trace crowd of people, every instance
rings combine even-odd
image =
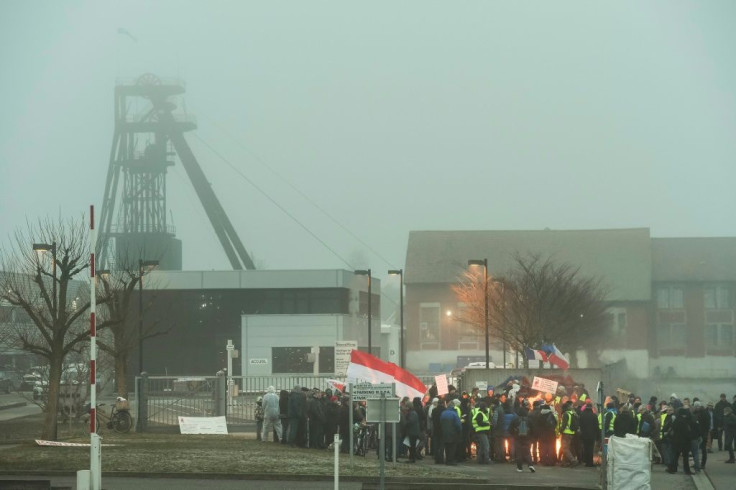
[[[522,472],[524,465],[533,473],[536,465],[569,467],[578,465],[595,466],[601,442],[612,436],[624,437],[628,434],[651,438],[657,449],[657,462],[665,465],[668,473],[676,473],[681,458],[685,473],[691,473],[690,456],[695,473],[704,469],[710,452],[728,451],[727,463],[734,463],[734,439],[736,435],[736,395],[730,403],[724,393],[717,402],[678,397],[673,393],[668,401],[659,401],[653,396],[645,403],[636,395],[607,397],[600,411],[583,386],[559,387],[556,393],[538,393],[512,380],[500,390],[460,392],[450,385],[448,393],[440,396],[434,384],[423,398],[405,398],[400,401],[401,417],[394,442],[390,430],[386,430],[386,459],[393,458],[393,450],[409,464],[430,455],[436,464],[456,465],[467,461],[487,465],[497,463],[516,463],[517,471]],[[257,439],[306,448],[323,449],[332,447],[335,434],[339,434],[341,452],[348,453],[350,436],[350,400],[347,394],[334,390],[294,386],[291,391],[270,388],[256,403]],[[353,431],[366,426],[364,402],[353,402]]]

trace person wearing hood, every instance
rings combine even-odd
[[[445,401],[435,398],[437,400],[437,404],[432,409],[431,417],[432,435],[432,448],[435,464],[440,464],[444,463],[444,453],[445,451],[442,438],[441,423],[440,416],[446,408]]]
[[[636,420],[632,414],[631,409],[628,405],[624,405],[615,420],[613,426],[615,437],[624,437],[628,434],[637,434],[637,425]]]
[[[514,440],[514,457],[517,467],[517,472],[523,472],[523,463],[526,463],[530,471],[534,474],[535,470],[531,460],[530,449],[531,427],[528,421],[530,404],[528,400],[524,399],[520,404],[510,423],[509,431]]]
[[[274,387],[273,386],[269,386],[266,393],[263,397],[264,423],[262,436],[261,438],[264,442],[268,442],[272,433],[275,430],[278,439],[273,442],[279,442],[282,438],[282,427],[280,417],[279,398]]]
[[[458,413],[455,409],[459,410],[460,402],[457,398],[451,401],[453,406],[443,411],[440,416],[440,422],[442,438],[445,448],[446,465],[457,465],[456,458],[458,446],[462,443],[462,425]]]
[[[678,411],[672,426],[673,433],[672,438],[673,455],[670,465],[667,469],[667,472],[672,474],[677,473],[679,459],[682,455],[685,474],[692,475],[689,464],[689,459],[692,436],[692,423],[690,411],[682,406]]]

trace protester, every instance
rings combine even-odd
[[[672,427],[673,432],[672,439],[673,455],[670,466],[667,470],[668,473],[677,473],[679,457],[682,456],[684,470],[687,475],[692,474],[690,470],[689,459],[692,436],[692,424],[690,411],[686,408],[682,407],[677,411]]]
[[[713,413],[714,413],[715,433],[714,437],[717,441],[718,450],[723,451],[723,436],[724,428],[723,424],[725,408],[730,407],[725,393],[721,393],[719,401],[715,405]]]
[[[582,455],[582,461],[586,467],[594,467],[594,454],[595,441],[600,437],[600,432],[596,415],[593,412],[592,404],[585,402],[580,418],[580,434],[583,448]]]
[[[455,408],[459,409],[460,401],[456,399],[452,401],[453,407],[441,412],[440,419],[442,438],[445,449],[445,456],[446,464],[452,466],[457,465],[456,459],[458,446],[462,443],[462,425],[458,414]]]
[[[568,401],[563,404],[563,410],[560,427],[561,439],[562,466],[576,466],[579,462],[572,452],[573,443],[573,437],[579,430],[579,419],[573,408],[572,401]]]
[[[485,402],[479,402],[479,406],[473,409],[471,416],[471,420],[474,433],[474,439],[476,446],[476,456],[478,464],[490,464],[490,448],[489,433],[491,426],[489,412]]]
[[[735,462],[734,455],[734,442],[736,435],[736,415],[731,407],[725,407],[724,410],[723,424],[725,447],[729,454],[729,459],[724,462],[733,464]]]
[[[282,428],[280,416],[279,401],[279,396],[273,386],[269,386],[262,400],[264,416],[262,437],[261,438],[263,441],[268,442],[273,432],[275,431],[277,438],[274,442],[279,442],[282,438]]]
[[[532,463],[530,452],[530,427],[528,419],[529,413],[529,401],[525,399],[520,406],[510,422],[509,431],[514,440],[514,449],[515,447],[514,457],[517,467],[517,472],[523,472],[523,463],[526,463],[530,471],[534,474],[535,468]]]

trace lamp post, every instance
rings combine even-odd
[[[143,363],[143,291],[143,278],[144,268],[149,269],[156,267],[160,262],[157,260],[145,260],[139,259],[139,324],[138,328],[139,342],[139,374],[143,373],[144,366]]]
[[[32,247],[34,251],[50,251],[52,255],[52,274],[53,278],[52,285],[52,292],[53,296],[52,301],[52,316],[55,321],[57,314],[57,297],[56,274],[57,252],[57,245],[54,240],[51,244],[39,243],[34,243]]]
[[[482,259],[468,260],[468,266],[483,266],[484,270],[484,314],[485,336],[485,347],[486,369],[490,369],[490,359],[489,336],[489,320],[488,318],[489,314],[488,285],[488,271],[487,258]]]
[[[400,352],[399,361],[400,368],[404,368],[405,361],[404,356],[404,319],[403,296],[403,269],[396,270],[389,270],[388,273],[390,275],[398,275],[400,279],[400,327],[399,348]]]
[[[367,276],[368,280],[368,353],[372,355],[372,338],[371,331],[372,310],[371,287],[372,283],[371,276],[371,268],[366,270],[355,270],[353,274],[359,275],[363,275]]]

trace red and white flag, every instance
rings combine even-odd
[[[384,361],[370,354],[355,349],[351,351],[351,359],[347,371],[347,378],[352,381],[364,381],[372,383],[395,383],[396,387],[395,394],[400,397],[407,396],[411,398],[418,397],[422,397],[426,393],[427,388],[418,378],[408,371],[399,367],[392,363]]]
[[[326,381],[331,387],[334,390],[340,391],[342,393],[346,391],[346,384],[338,380],[332,379],[327,379]]]

